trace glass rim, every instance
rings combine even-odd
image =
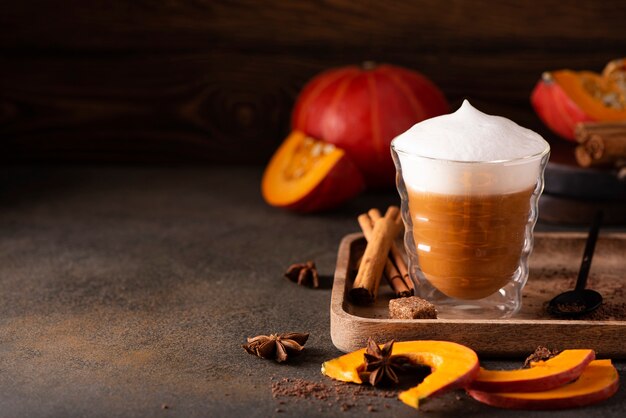
[[[482,164],[492,164],[517,163],[529,162],[541,158],[550,153],[551,149],[550,145],[544,138],[543,140],[546,146],[541,152],[521,157],[511,159],[489,160],[482,161],[478,160],[457,160],[441,158],[426,156],[398,149],[397,148],[394,143],[396,139],[392,140],[390,145],[392,150],[398,154],[410,157],[423,159],[440,162],[459,164],[477,165]]]

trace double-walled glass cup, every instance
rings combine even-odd
[[[416,285],[416,294],[436,305],[440,318],[506,318],[518,312],[521,307],[522,290],[528,278],[528,258],[533,248],[533,231],[538,215],[537,201],[543,189],[543,173],[549,157],[549,144],[542,152],[511,160],[487,161],[454,161],[428,157],[396,149],[392,141],[391,149],[397,172],[397,186],[402,202],[402,214],[405,225],[405,248],[408,254],[410,275]]]

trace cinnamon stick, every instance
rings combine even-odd
[[[415,292],[414,285],[412,280],[410,277],[407,266],[402,255],[394,240],[391,245],[390,253],[391,257],[395,264],[402,277],[405,284],[411,293],[412,296]],[[373,220],[381,219],[381,212],[374,208],[368,211],[368,213]]]
[[[577,124],[574,130],[576,140],[580,143],[583,143],[589,139],[592,134],[622,134],[626,133],[626,121],[615,121],[613,122],[585,122]]]
[[[353,288],[350,291],[350,297],[355,303],[362,304],[366,304],[371,303],[375,300],[388,256],[393,239],[399,232],[401,225],[399,222],[399,208],[391,206],[387,211],[384,217],[375,221],[371,234],[371,238],[368,242],[354,282]]]
[[[589,167],[593,164],[593,160],[591,156],[587,151],[583,145],[580,145],[575,148],[574,154],[575,152],[575,158],[577,162],[581,167],[585,167],[585,168]]]
[[[581,133],[577,131],[577,138],[584,136],[585,140],[580,145],[576,147],[575,154],[576,159],[579,165],[583,167],[609,166],[616,165],[623,165],[626,160],[626,123],[623,123],[623,127],[620,131],[613,128],[601,128],[597,126],[593,127],[592,131],[586,130]],[[588,124],[579,124],[580,129],[589,128]],[[618,123],[611,123],[610,126],[614,126]]]
[[[400,273],[389,257],[388,257],[385,264],[384,275],[387,281],[397,297],[407,297],[412,295],[412,293],[405,283]],[[363,214],[358,217],[358,222],[361,227],[365,238],[369,241],[371,238],[373,221],[368,214]]]

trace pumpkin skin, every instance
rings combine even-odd
[[[593,360],[585,369],[576,381],[551,390],[536,392],[488,392],[468,389],[467,393],[476,400],[489,405],[502,408],[513,409],[552,410],[586,406],[609,398],[617,392],[619,385],[619,375],[610,360]]]
[[[345,151],[362,173],[368,187],[379,188],[395,186],[395,169],[390,153],[390,142],[395,137],[422,120],[449,112],[449,106],[443,94],[431,81],[421,74],[401,67],[383,64],[378,66],[366,65],[362,68],[351,66],[332,69],[313,78],[304,88],[297,99],[292,116],[292,127],[322,141],[336,145]]]
[[[261,189],[264,200],[272,206],[303,213],[319,211],[333,208],[358,195],[364,188],[363,179],[359,171],[349,158],[344,151],[330,144],[325,144],[307,136],[301,132],[293,131],[274,154],[264,172],[261,185]]]
[[[569,70],[563,70],[543,73],[541,80],[537,83],[531,95],[531,102],[538,116],[553,132],[568,140],[575,141],[574,129],[578,123],[587,122],[598,122],[626,120],[626,58],[609,62],[603,71],[602,75],[587,71],[576,72]]]

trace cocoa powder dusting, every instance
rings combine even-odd
[[[557,304],[557,308],[560,312],[569,313],[576,313],[585,311],[588,307],[584,304],[574,303],[568,303],[564,304]]]
[[[580,316],[579,319],[592,320],[626,320],[626,303],[616,303],[606,302],[601,305],[598,309],[587,314]]]
[[[603,321],[626,321],[626,303],[622,302],[613,302],[605,301],[595,310],[589,313],[579,315],[575,317],[564,317],[558,319],[569,320],[580,320]],[[580,307],[576,305],[569,305],[565,307],[565,311],[576,312],[576,309],[580,310]],[[547,301],[543,303],[543,308],[547,313],[548,302]],[[559,306],[559,310],[563,307]]]
[[[271,387],[272,397],[277,400],[279,404],[284,405],[284,398],[290,399],[295,401],[304,400],[325,402],[322,406],[332,409],[338,408],[340,410],[345,412],[353,408],[362,406],[367,412],[377,412],[376,407],[369,402],[373,398],[397,398],[397,391],[376,389],[368,386],[363,386],[340,382],[333,382],[329,384],[322,382],[315,382],[297,378],[282,378],[279,380],[272,380]],[[388,404],[385,404],[385,408],[389,408]]]

